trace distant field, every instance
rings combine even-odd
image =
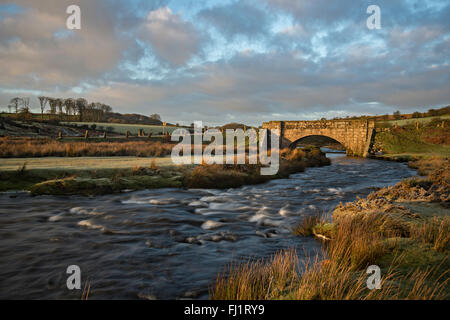
[[[167,127],[161,126],[152,125],[134,124],[117,124],[113,123],[79,122],[69,122],[64,124],[72,125],[75,124],[79,126],[84,125],[88,125],[89,127],[95,124],[97,126],[97,130],[102,127],[105,129],[110,127],[114,132],[125,135],[128,130],[132,135],[138,135],[140,129],[144,130],[145,134],[147,134],[151,131],[153,135],[158,135],[164,132],[172,134],[172,132],[180,128],[169,126],[165,126]]]
[[[44,113],[43,115],[38,113],[29,113],[31,114],[27,114],[26,119],[29,120],[47,120],[45,121],[52,120],[59,120],[70,121],[78,119],[78,116],[74,115],[55,115]],[[8,118],[16,120],[23,120],[23,115],[19,113],[20,114],[12,113],[0,113],[0,117]]]
[[[0,164],[0,171],[12,171],[17,170],[26,164],[26,170],[86,170],[109,169],[118,169],[138,167],[149,167],[154,159],[157,166],[172,166],[173,163],[170,157],[149,158],[127,157],[79,157],[75,158],[65,157],[48,157],[44,158],[19,158],[1,159]]]
[[[404,126],[410,124],[415,124],[418,120],[420,124],[426,124],[433,120],[434,119],[439,118],[443,120],[445,120],[450,119],[450,114],[447,115],[430,117],[421,118],[417,118],[398,120],[378,121],[377,120],[377,125],[383,126],[384,125],[392,125],[392,126],[396,124],[399,126]]]

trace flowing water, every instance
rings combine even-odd
[[[268,257],[280,249],[296,247],[301,260],[304,254],[319,252],[321,244],[312,238],[293,236],[290,230],[298,222],[317,211],[330,211],[341,201],[352,201],[358,196],[365,196],[377,187],[392,185],[403,178],[416,174],[404,164],[364,159],[347,158],[341,155],[332,154],[332,166],[307,169],[305,173],[292,175],[290,179],[274,180],[264,184],[227,190],[194,190],[162,189],[93,197],[69,196],[45,196],[33,197],[26,193],[0,193],[0,299],[80,299],[80,291],[69,291],[66,286],[68,265],[78,265],[81,269],[82,282],[89,279],[92,299],[174,299],[183,298],[208,299],[208,287],[232,260]]]

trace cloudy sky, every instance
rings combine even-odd
[[[397,109],[403,112],[425,110],[450,104],[450,2],[446,0],[182,0],[174,1],[128,0],[0,0],[0,109],[5,109],[12,96],[30,97],[33,110],[39,110],[36,96],[41,94],[56,97],[81,97],[106,103],[121,113],[160,114],[167,121],[187,124],[200,120],[210,125],[237,122],[260,124],[266,120],[309,119],[350,115],[391,113]],[[70,31],[66,27],[66,7],[75,3],[81,7],[81,30]],[[381,8],[382,29],[370,30],[366,27],[367,7],[373,3]]]

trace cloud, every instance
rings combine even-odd
[[[180,14],[174,14],[169,7],[163,7],[148,13],[147,19],[143,25],[142,30],[140,34],[142,39],[147,40],[158,57],[163,60],[174,66],[180,66],[184,64],[191,58],[198,53],[200,48],[201,36],[191,23],[183,20]]]
[[[432,0],[417,2],[406,0],[393,1],[379,0],[382,13],[382,30],[370,31],[365,25],[369,0],[312,1],[280,0],[252,1],[207,1],[190,6],[181,1],[101,0],[92,1],[58,0],[34,1],[16,0],[20,10],[13,10],[0,7],[0,105],[6,105],[13,95],[36,95],[43,91],[52,96],[71,97],[83,96],[92,101],[104,101],[120,112],[160,113],[168,122],[203,120],[212,123],[239,121],[258,124],[265,120],[305,118],[340,115],[391,113],[398,109],[404,112],[422,110],[450,104],[450,18],[450,4],[446,1]],[[80,4],[82,11],[82,31],[65,31],[66,6],[73,3]]]
[[[138,26],[140,20],[135,13],[129,11],[128,1],[71,1],[67,0],[49,1],[24,1],[18,0],[17,5],[23,6],[21,12],[5,17],[0,22],[0,86],[12,88],[19,86],[25,86],[31,89],[52,90],[59,88],[63,90],[70,87],[77,86],[82,82],[96,82],[103,79],[107,73],[113,71],[122,60],[124,56],[136,60],[143,54],[138,49],[133,38],[123,32],[122,26],[132,30]],[[80,5],[82,21],[81,30],[70,31],[66,29],[66,10],[67,6],[74,3]]]
[[[238,1],[230,4],[216,6],[202,10],[197,14],[200,18],[217,29],[225,37],[230,40],[239,35],[248,37],[249,38],[255,38],[266,35],[269,31],[270,27],[270,19],[269,15],[264,8],[258,8],[255,4],[248,1]]]

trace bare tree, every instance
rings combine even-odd
[[[80,98],[76,100],[76,108],[78,112],[79,116],[79,120],[80,122],[84,120],[83,119],[84,113],[88,104],[87,100],[83,98]]]
[[[46,105],[48,102],[48,97],[43,96],[39,96],[38,98],[40,103],[41,113],[41,117],[43,120],[43,116],[46,106]]]
[[[11,98],[10,105],[13,106],[11,107],[15,109],[15,113],[18,113],[19,109],[19,107],[22,103],[22,99],[18,97],[16,97],[12,99]]]
[[[22,107],[25,109],[29,110],[30,100],[30,98],[29,97],[26,97],[21,99],[22,101]]]
[[[102,106],[103,111],[105,114],[113,112],[112,111],[112,107],[108,105],[104,104]]]
[[[56,115],[57,106],[56,101],[58,99],[52,98],[48,98],[48,102],[50,107],[50,114],[52,115]]]
[[[75,112],[76,103],[74,99],[70,98],[64,100],[64,105],[66,110],[66,114],[69,115],[71,115],[72,112]]]
[[[59,112],[58,112],[60,116],[60,118],[62,118],[63,112],[63,110],[64,100],[63,100],[59,98],[57,98],[55,102],[56,107],[57,107]]]

